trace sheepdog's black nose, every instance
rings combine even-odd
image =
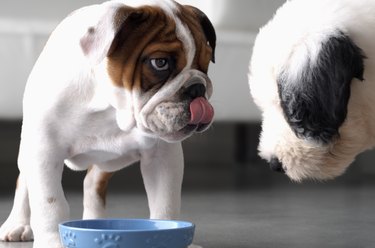
[[[270,164],[270,168],[274,171],[282,173],[285,173],[285,169],[284,171],[282,164],[279,160],[278,158],[274,157],[272,157],[269,164]]]

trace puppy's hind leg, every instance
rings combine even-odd
[[[105,215],[106,196],[108,183],[109,179],[112,177],[113,173],[105,172],[101,170],[95,165],[90,167],[88,171],[84,180],[84,199],[83,203],[84,207],[83,214],[83,219],[103,218]]]
[[[33,234],[30,225],[30,211],[28,193],[25,178],[21,172],[17,180],[17,184],[15,194],[14,202],[12,210],[9,216],[0,229],[0,240],[5,241],[31,241],[33,238]]]

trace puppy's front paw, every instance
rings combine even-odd
[[[64,246],[63,245],[59,243],[53,244],[54,245],[38,242],[34,242],[33,247],[34,248],[64,248]]]
[[[188,246],[188,248],[202,248],[204,247],[200,246],[192,244],[193,245]]]
[[[48,233],[42,236],[35,237],[34,241],[33,248],[64,248],[62,244],[61,243],[59,234],[54,232],[50,232],[52,233]]]
[[[2,241],[11,242],[28,241],[32,241],[33,239],[33,235],[32,230],[29,224],[19,223],[10,223],[6,222],[1,226],[0,231],[0,240]]]

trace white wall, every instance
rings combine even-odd
[[[247,69],[255,35],[259,27],[265,23],[273,14],[276,8],[281,5],[284,0],[180,0],[179,2],[196,6],[203,10],[210,18],[217,30],[218,39],[216,60],[216,64],[211,65],[209,73],[214,83],[214,94],[212,99],[216,112],[216,120],[232,121],[245,120],[258,120],[260,116],[258,111],[251,101],[247,83]],[[37,57],[54,26],[71,11],[82,6],[102,2],[98,0],[29,0],[25,1],[1,0],[0,5],[0,111],[0,118],[22,118],[22,95],[27,77]]]

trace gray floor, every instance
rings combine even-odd
[[[193,222],[197,225],[195,243],[208,248],[243,248],[253,247],[294,248],[325,247],[346,248],[375,247],[375,185],[339,186],[327,186],[323,184],[312,185],[285,185],[278,187],[251,189],[241,191],[233,190],[209,191],[192,191],[183,193],[183,201],[182,218]],[[141,193],[113,193],[108,196],[109,217],[123,217],[140,218],[147,217],[147,209],[145,196]],[[80,193],[68,193],[67,198],[71,205],[72,218],[79,218],[82,210]],[[12,205],[11,197],[3,196],[0,200],[0,221],[4,221]],[[33,243],[0,243],[0,248],[31,248]]]

